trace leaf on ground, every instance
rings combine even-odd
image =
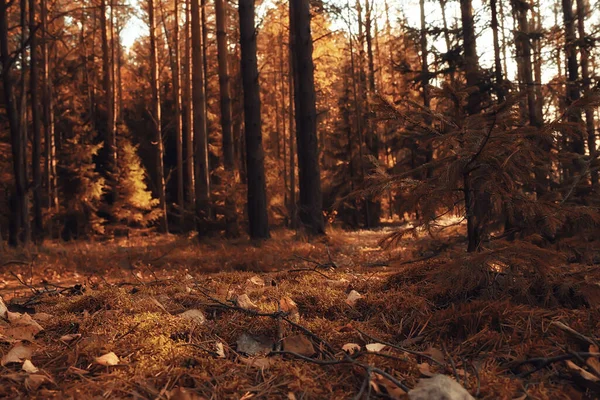
[[[274,359],[265,357],[251,357],[253,358],[239,357],[240,361],[246,365],[261,369],[266,369],[273,365],[275,363]]]
[[[359,344],[353,343],[347,343],[342,346],[342,350],[343,350],[350,354],[353,354],[359,351],[360,351],[361,347]]]
[[[435,360],[441,363],[445,363],[445,357],[442,351],[438,349],[433,347],[430,347],[422,353],[430,356]]]
[[[224,343],[218,342],[215,343],[216,353],[219,358],[226,358],[226,357],[223,344]]]
[[[360,293],[355,290],[352,290],[348,295],[346,300],[346,304],[347,304],[352,307],[353,307],[356,305],[357,301],[363,297]]]
[[[114,366],[119,364],[119,359],[117,355],[113,352],[109,352],[109,353],[103,355],[99,357],[95,358],[95,362],[100,365],[105,366]]]
[[[279,306],[280,310],[285,312],[289,314],[289,318],[294,322],[298,322],[300,316],[297,303],[295,303],[290,297],[286,296],[279,299]]]
[[[377,353],[381,351],[386,347],[388,347],[386,345],[379,343],[369,343],[371,344],[366,344],[365,347],[368,350],[366,351]]]
[[[26,372],[31,374],[39,372],[39,369],[28,359],[26,359],[23,364],[22,366],[22,370]]]
[[[595,373],[600,375],[600,361],[595,357],[589,357],[586,361],[586,363]],[[592,353],[599,353],[599,349],[598,346],[594,345],[590,345],[589,348],[589,352]]]
[[[273,346],[274,342],[268,338],[263,336],[255,336],[244,333],[236,340],[236,348],[238,352],[244,353],[248,355],[267,354],[272,351]]]
[[[567,360],[565,361],[568,367],[573,370],[578,372],[580,376],[586,380],[593,382],[599,382],[600,378],[597,377],[591,373],[580,367],[571,361]]]
[[[420,379],[417,385],[407,393],[410,400],[429,400],[434,399],[457,400],[474,400],[467,390],[454,380],[444,375],[439,374],[430,378]]]
[[[195,322],[200,325],[204,324],[206,322],[206,318],[202,311],[201,311],[197,309],[190,309],[178,315],[182,318],[191,320]]]
[[[82,337],[82,334],[78,333],[76,334],[67,334],[60,337],[60,340],[68,344]]]
[[[346,279],[344,278],[340,278],[342,279],[336,280],[329,279],[325,280],[325,284],[330,287],[335,288],[340,288],[347,287],[350,282]]]
[[[30,374],[25,380],[25,387],[30,391],[36,391],[40,388],[39,387],[45,384],[50,384],[54,383],[52,379],[45,375],[39,374]]]
[[[21,343],[18,343],[10,349],[7,354],[3,356],[0,362],[0,365],[4,366],[11,363],[20,363],[26,360],[31,358],[32,353],[32,349],[26,346]]]
[[[237,297],[237,305],[242,308],[244,309],[251,310],[255,310],[258,308],[256,304],[251,301],[247,294],[243,294]]]
[[[1,296],[0,297],[0,318],[5,319],[7,319],[8,309]]]
[[[395,400],[404,399],[405,391],[400,388],[395,384],[387,378],[377,373],[372,373],[370,379],[370,384],[374,391],[378,394]]]
[[[177,387],[165,393],[168,400],[203,400],[206,398],[199,395],[190,389],[181,387]]]
[[[254,276],[250,278],[247,281],[257,286],[261,287],[265,286],[265,282],[261,277],[257,276]]]
[[[312,342],[304,335],[300,334],[298,335],[290,336],[283,339],[282,343],[283,345],[283,350],[299,354],[304,356],[309,357],[315,354],[315,350]]]
[[[170,314],[166,308],[157,298],[151,297],[150,296],[150,300],[158,307],[164,312],[167,314]]]
[[[418,368],[421,374],[422,375],[428,377],[432,377],[437,374],[431,371],[431,367],[429,364],[425,363],[420,363],[422,364],[418,364]]]
[[[33,319],[38,322],[46,322],[51,320],[55,317],[52,315],[47,313],[41,312],[37,313],[36,312],[33,316]]]
[[[26,340],[31,342],[35,340],[35,335],[44,330],[39,323],[32,319],[32,317],[28,314],[12,313],[8,311],[8,318],[11,324],[4,331],[5,335],[11,338],[19,340]]]

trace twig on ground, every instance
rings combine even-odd
[[[579,358],[600,357],[600,353],[580,352],[573,352],[568,354],[564,354],[552,357],[539,357],[521,361],[514,363],[508,367],[515,368],[527,364],[532,364],[536,367],[532,370],[526,371],[516,376],[523,378],[528,376],[554,363],[569,360],[575,358]]]
[[[582,341],[595,346],[600,347],[598,343],[595,339],[590,338],[578,332],[572,328],[565,324],[559,321],[552,321],[551,324],[568,333]]]

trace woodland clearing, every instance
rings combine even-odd
[[[522,399],[593,398],[599,394],[600,357],[595,336],[600,326],[598,273],[582,265],[555,266],[544,279],[522,287],[523,273],[503,265],[461,265],[451,250],[435,251],[423,249],[419,239],[405,239],[403,247],[385,252],[377,243],[389,232],[383,231],[334,232],[316,243],[297,240],[290,231],[280,231],[259,246],[244,240],[226,242],[167,236],[146,237],[96,243],[48,244],[34,251],[9,253],[2,262],[1,294],[10,312],[0,323],[0,396],[12,398],[154,398],[166,399],[283,398],[407,398],[405,391],[415,387],[419,380],[441,373],[455,379],[477,399]]]

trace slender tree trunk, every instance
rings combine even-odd
[[[494,60],[494,72],[496,87],[496,93],[499,103],[504,102],[505,96],[504,82],[500,52],[500,41],[498,33],[499,28],[497,10],[497,0],[490,0],[491,16],[491,26],[493,34]]]
[[[204,78],[204,84],[205,102],[208,103],[209,88],[208,83],[208,58],[207,54],[208,40],[207,17],[207,4],[206,0],[200,0],[201,23],[202,43],[203,62]],[[205,118],[208,125],[208,105],[205,108]]]
[[[15,191],[11,196],[11,215],[9,239],[9,245],[16,246],[20,243],[18,242],[27,240],[26,229],[23,223],[28,221],[27,214],[28,203],[27,198],[27,179],[25,173],[25,165],[24,138],[22,134],[14,91],[14,83],[11,53],[8,43],[7,0],[2,0],[0,7],[0,58],[2,66],[3,91],[7,117],[9,125],[13,163],[13,171],[15,183]]]
[[[106,117],[104,134],[103,138],[104,144],[105,159],[103,160],[105,164],[102,169],[105,177],[110,187],[108,199],[110,205],[116,200],[116,152],[114,145],[115,139],[114,100],[112,81],[111,77],[112,69],[110,58],[111,51],[110,48],[107,15],[107,5],[106,0],[101,0],[100,5],[100,20],[101,36],[102,58],[102,70],[103,72],[102,85],[104,93],[104,105],[106,109]]]
[[[315,235],[325,234],[322,210],[322,197],[320,171],[317,140],[316,101],[314,80],[313,47],[310,22],[311,20],[309,4],[308,0],[290,0],[291,15],[293,20],[292,28],[294,32],[295,74],[296,80],[295,88],[296,116],[296,131],[298,155],[300,197],[299,208],[300,220],[309,233]]]
[[[30,85],[31,109],[33,136],[32,169],[33,177],[33,199],[34,221],[34,237],[37,243],[43,239],[42,203],[42,185],[41,162],[41,127],[40,112],[41,106],[38,94],[39,79],[38,66],[38,34],[36,24],[36,0],[29,0],[29,20],[30,42]]]
[[[580,58],[582,79],[582,83],[584,95],[588,96],[591,92],[590,87],[591,80],[589,68],[589,58],[588,37],[585,30],[585,5],[583,0],[576,0],[577,9],[578,29],[580,48]],[[588,149],[590,156],[596,157],[596,139],[594,122],[593,107],[589,106],[585,108],[585,116],[587,137]],[[597,170],[592,170],[590,178],[593,187],[597,187],[599,175]]]
[[[175,119],[176,150],[177,160],[177,199],[179,211],[179,221],[180,229],[184,231],[185,221],[185,207],[184,184],[183,149],[182,115],[181,110],[182,97],[181,94],[181,78],[180,74],[181,68],[179,24],[179,15],[180,9],[178,0],[174,0],[174,16],[173,41],[174,57],[173,80]]]
[[[154,139],[156,147],[155,152],[155,159],[157,172],[156,175],[156,184],[161,212],[161,217],[159,225],[159,230],[164,233],[169,232],[166,200],[163,155],[162,126],[160,92],[159,69],[157,55],[156,22],[154,0],[148,0],[149,34],[150,32],[150,56],[152,99],[152,115],[154,126]]]
[[[193,125],[193,121],[192,83],[192,71],[191,36],[191,20],[190,0],[186,0],[185,46],[185,58],[183,88],[183,100],[185,105],[184,112],[184,145],[186,153],[185,160],[186,176],[186,187],[187,203],[189,208],[193,209],[195,202],[194,158]]]
[[[286,84],[284,70],[284,59],[286,54],[283,41],[284,37],[283,29],[281,29],[279,35],[279,50],[280,54],[279,61],[279,73],[278,75],[280,80],[281,98],[282,105],[281,109],[282,131],[283,170],[284,188],[284,205],[289,210],[288,176],[287,169],[288,171],[287,144],[286,142],[287,136],[286,100]]]
[[[21,151],[23,155],[23,173],[25,177],[26,187],[26,206],[22,215],[23,237],[23,243],[28,244],[31,239],[31,228],[29,204],[29,193],[30,189],[28,179],[29,176],[27,160],[28,134],[27,90],[27,31],[27,0],[20,0],[20,7],[21,38],[20,42],[21,48],[20,54],[21,56],[20,103],[19,113],[21,134],[22,135],[21,144]]]
[[[425,0],[420,0],[420,15],[421,31],[420,36],[421,58],[421,79],[423,106],[427,111],[430,107],[429,83],[430,79],[430,76],[428,60],[428,47],[425,12]],[[425,162],[428,163],[432,160],[432,150],[430,145],[426,145],[425,156]],[[425,124],[430,125],[431,123],[431,118],[428,112],[425,116]],[[425,177],[430,178],[432,173],[432,169],[427,167]]]
[[[192,93],[193,115],[193,124],[195,143],[195,155],[194,159],[195,171],[195,182],[197,231],[202,237],[208,232],[207,221],[211,218],[210,195],[210,183],[208,153],[208,143],[206,113],[205,80],[204,59],[201,26],[201,18],[198,0],[191,0],[191,41],[192,63]]]
[[[222,137],[223,160],[224,168],[227,173],[227,190],[225,203],[226,236],[231,237],[235,237],[239,236],[239,232],[235,198],[235,175],[234,148],[232,127],[231,95],[228,60],[228,43],[226,30],[228,21],[225,7],[224,0],[215,0],[215,8],[217,31],[218,68],[219,82]]]
[[[295,230],[298,226],[297,204],[296,187],[296,152],[295,145],[296,141],[295,134],[295,121],[294,117],[295,113],[295,95],[296,69],[294,61],[295,46],[294,39],[293,19],[291,9],[292,5],[290,1],[289,6],[289,16],[288,73],[288,105],[289,147],[290,193],[289,205],[290,223],[290,227]]]
[[[264,152],[262,143],[261,118],[261,108],[256,51],[255,0],[239,0],[240,41],[241,49],[241,70],[243,83],[246,148],[246,161],[247,165],[249,234],[252,239],[265,239],[269,237],[265,173],[264,168]]]

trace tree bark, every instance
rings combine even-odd
[[[256,51],[255,0],[239,0],[240,41],[241,49],[241,68],[243,87],[247,170],[249,233],[252,239],[265,239],[269,237],[265,175],[264,168],[264,152],[262,143],[261,108]]]
[[[169,232],[166,199],[164,172],[163,155],[162,128],[159,73],[157,55],[156,24],[154,0],[148,0],[149,34],[150,32],[150,59],[151,77],[152,99],[152,105],[151,109],[154,127],[155,154],[156,180],[156,188],[158,195],[161,214],[159,225],[159,230],[164,233]]]
[[[290,8],[293,21],[292,28],[294,32],[295,74],[297,81],[295,85],[296,121],[296,136],[298,152],[299,181],[300,191],[299,212],[300,220],[309,233],[315,235],[321,235],[325,234],[322,210],[322,197],[320,171],[317,140],[316,101],[314,80],[313,47],[310,24],[311,18],[308,0],[290,0]]]
[[[228,43],[226,30],[228,21],[225,7],[224,0],[215,0],[215,10],[217,33],[218,68],[222,137],[223,164],[227,175],[227,186],[225,204],[225,212],[226,234],[229,237],[235,237],[239,236],[239,232],[235,198],[235,184],[236,179],[235,175],[234,148],[232,128],[231,94],[228,61]]]
[[[39,111],[41,107],[38,91],[39,81],[38,58],[38,33],[36,23],[36,0],[29,0],[29,21],[30,43],[30,84],[31,110],[33,137],[32,165],[33,183],[33,199],[34,223],[33,236],[36,242],[43,240],[42,201],[41,149],[41,123]]]
[[[192,69],[191,40],[191,20],[190,0],[186,0],[185,46],[185,58],[183,88],[182,93],[185,106],[183,114],[185,131],[184,132],[184,145],[186,154],[185,158],[186,180],[186,188],[187,204],[190,209],[194,209],[195,199],[194,158],[193,131],[193,121],[192,117],[193,113],[192,94]]]
[[[491,16],[491,27],[493,34],[494,62],[494,73],[496,84],[495,89],[499,104],[500,103],[504,102],[505,96],[504,80],[503,75],[502,64],[500,54],[500,41],[498,33],[499,29],[497,5],[497,0],[490,0]]]
[[[106,118],[103,138],[104,144],[104,152],[105,156],[102,170],[107,181],[110,187],[110,192],[108,198],[110,205],[116,200],[116,184],[115,180],[116,166],[116,150],[114,146],[115,140],[114,101],[112,82],[112,68],[110,58],[111,53],[108,32],[109,27],[106,14],[107,10],[107,5],[106,0],[100,0],[100,19],[101,37],[102,59],[102,71],[103,73],[102,84],[104,95],[104,105],[106,109]]]
[[[176,150],[177,156],[177,199],[179,211],[179,221],[180,229],[183,230],[185,223],[185,209],[184,182],[183,149],[182,115],[181,110],[182,99],[181,86],[181,77],[180,73],[181,69],[179,22],[179,0],[174,0],[174,16],[173,41],[174,57],[173,82],[175,117]]]
[[[211,218],[210,195],[210,186],[208,152],[208,143],[206,113],[205,80],[204,59],[202,39],[200,10],[198,0],[191,0],[191,23],[192,83],[193,124],[195,143],[195,155],[194,159],[196,203],[196,220],[198,233],[203,237],[208,232],[207,221]]]

